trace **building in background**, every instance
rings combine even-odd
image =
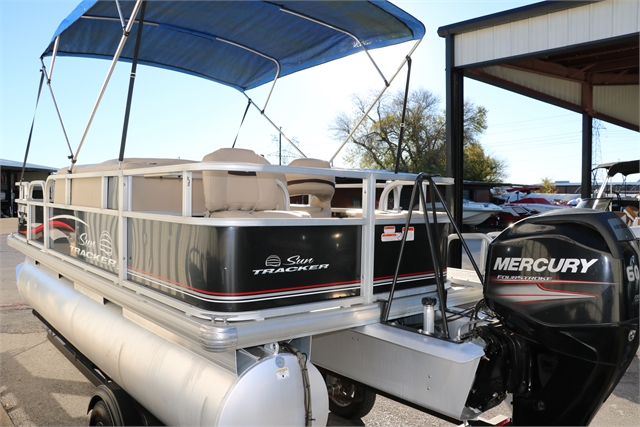
[[[20,182],[23,164],[20,162],[10,160],[0,159],[0,174],[1,178],[0,195],[0,217],[13,217],[17,215],[17,208],[14,200],[18,197],[18,187],[15,185]],[[59,168],[36,165],[27,163],[25,168],[24,181],[44,180]]]

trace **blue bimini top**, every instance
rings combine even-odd
[[[139,63],[164,68],[205,78],[245,91],[259,86],[280,77],[362,51],[364,46],[368,50],[420,39],[424,36],[425,28],[421,22],[387,1],[149,1],[146,5],[139,55]],[[109,59],[113,57],[124,32],[117,1],[85,0],[60,25],[42,56],[52,55],[55,39],[59,37],[57,54]],[[133,26],[119,60],[132,61],[138,25],[137,21]],[[122,16],[128,19],[134,9],[134,1],[120,1]]]

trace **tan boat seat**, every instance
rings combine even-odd
[[[292,205],[290,209],[308,212],[313,217],[331,217],[331,201],[335,192],[335,178],[331,176],[300,174],[290,174],[286,174],[287,186],[290,196],[310,195],[309,205]],[[331,165],[328,161],[308,158],[300,158],[292,161],[289,166],[312,168],[321,168],[330,169]]]
[[[628,225],[632,225],[639,215],[638,216],[639,209],[634,206],[626,206],[623,211],[625,215],[625,220]]]
[[[626,223],[626,219],[627,217],[625,213],[626,212],[620,211],[614,211],[614,212],[622,221]]]
[[[308,217],[308,215],[302,215],[286,211],[281,191],[278,187],[277,180],[278,174],[266,172],[242,171],[203,171],[203,184],[205,203],[205,215],[212,217],[248,217],[261,218],[284,217]],[[268,161],[251,150],[234,148],[223,148],[207,155],[203,158],[203,162],[226,162],[260,164],[269,164]]]

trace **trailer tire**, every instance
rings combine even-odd
[[[111,413],[108,408],[106,404],[103,400],[98,400],[95,404],[91,412],[89,423],[90,426],[115,426],[116,424]]]
[[[115,383],[109,381],[109,383],[98,386],[89,404],[88,410],[91,411],[89,426],[136,426],[147,425],[145,420],[142,416],[137,402]]]
[[[333,384],[338,386],[338,391],[329,395],[329,410],[336,415],[346,419],[359,419],[367,415],[372,409],[375,403],[376,397],[376,393],[361,385],[353,383],[343,378],[337,378],[327,374],[325,380],[329,385]]]

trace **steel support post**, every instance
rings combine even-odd
[[[592,157],[592,139],[593,119],[586,111],[582,116],[582,154],[581,177],[581,198],[587,198],[591,197],[591,179]]]
[[[446,167],[446,176],[454,178],[455,185],[447,187],[446,192],[447,205],[452,206],[454,219],[458,228],[462,229],[463,208],[462,210],[463,188],[463,107],[464,103],[463,76],[463,69],[455,67],[455,58],[454,35],[450,34],[446,36]],[[461,257],[462,253],[460,243],[454,241],[449,251],[449,266],[461,268]]]

